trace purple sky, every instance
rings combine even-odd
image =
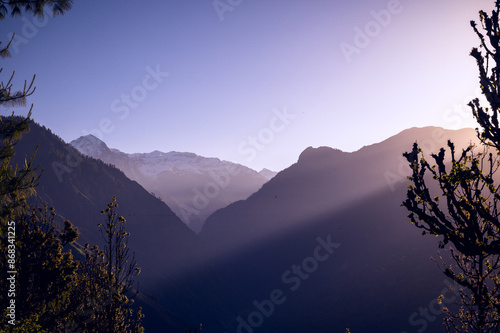
[[[306,147],[325,145],[349,151],[380,141],[409,127],[434,125],[449,128],[475,127],[465,103],[476,93],[477,73],[474,61],[468,54],[477,41],[469,25],[471,19],[477,20],[479,9],[491,10],[494,0],[363,0],[359,1],[295,0],[250,1],[240,0],[115,1],[75,0],[73,9],[64,16],[42,20],[27,17],[4,20],[1,24],[0,39],[5,42],[13,31],[17,34],[10,59],[2,60],[3,78],[16,69],[15,84],[19,86],[36,72],[37,91],[29,100],[35,104],[33,118],[68,142],[86,133],[93,133],[112,147],[126,152],[187,151],[240,163],[258,170],[265,167],[278,171],[291,165]]]

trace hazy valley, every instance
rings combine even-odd
[[[215,211],[236,201],[245,199],[260,188],[263,184],[276,175],[276,173],[266,169],[257,172],[242,165],[220,160],[216,158],[207,158],[191,153],[172,152],[166,153],[156,151],[149,153],[127,154],[115,149],[108,148],[104,142],[91,135],[87,135],[74,140],[70,144],[85,155],[98,159],[119,169],[130,179],[136,181],[147,190],[162,200],[195,232],[200,232],[205,220]]]
[[[339,331],[348,327],[357,331],[365,331],[374,325],[386,327],[388,332],[414,331],[427,325],[440,325],[440,320],[430,321],[418,313],[419,308],[428,305],[448,283],[429,258],[437,254],[437,241],[420,235],[410,223],[400,205],[405,196],[407,169],[401,154],[409,150],[415,140],[435,151],[449,139],[464,147],[476,138],[473,129],[454,131],[431,127],[409,129],[379,143],[348,153],[326,147],[306,149],[298,158],[297,162],[267,181],[255,171],[228,163],[232,167],[241,169],[238,181],[246,189],[255,188],[248,198],[230,203],[209,216],[198,236],[167,205],[141,186],[138,180],[147,181],[144,170],[151,168],[150,159],[160,159],[161,172],[148,171],[156,175],[169,170],[162,184],[164,193],[179,191],[182,181],[193,176],[180,177],[173,184],[173,190],[167,187],[176,174],[198,173],[202,164],[212,173],[217,167],[227,171],[225,162],[198,157],[193,154],[158,153],[130,156],[107,148],[102,142],[78,148],[89,154],[89,147],[102,152],[93,154],[107,163],[85,156],[63,141],[46,129],[32,124],[31,130],[19,144],[17,156],[30,155],[39,144],[36,160],[45,171],[37,190],[37,201],[58,207],[58,214],[74,223],[81,231],[80,244],[87,242],[100,243],[95,227],[100,218],[99,211],[113,195],[117,196],[120,212],[127,220],[127,229],[131,232],[130,245],[142,270],[139,280],[141,296],[138,302],[146,308],[145,327],[154,331],[166,325],[173,330],[202,323],[206,332],[250,331],[271,332],[288,330],[324,332]],[[214,182],[214,177],[203,175],[195,183],[188,182],[186,188],[202,188],[203,181]],[[165,156],[182,160],[182,167],[167,167]],[[123,172],[110,164],[121,165]],[[220,205],[219,198],[211,198]]]
[[[0,248],[2,255],[0,262],[0,332],[21,333],[423,333],[450,332],[493,333],[500,329],[500,1],[322,1],[280,0],[269,2],[228,0],[200,1],[142,1],[0,0],[0,62]]]

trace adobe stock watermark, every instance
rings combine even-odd
[[[245,1],[243,0],[214,0],[212,4],[221,22],[225,20],[225,14],[228,12],[232,12]]]
[[[154,68],[150,66],[145,67],[146,74],[140,84],[136,85],[128,93],[123,93],[117,98],[111,102],[110,107],[111,112],[117,115],[119,121],[125,121],[128,117],[133,109],[135,109],[147,98],[149,93],[153,91],[159,87],[170,74],[161,70],[158,63]],[[63,182],[63,175],[71,172],[74,168],[78,167],[83,159],[74,149],[66,147],[68,152],[62,161],[53,161],[51,165],[59,182]],[[87,135],[91,134],[101,140],[105,139],[103,135],[112,133],[116,128],[116,121],[108,117],[104,117],[98,123],[96,127],[90,130],[85,129],[81,131],[83,135]]]
[[[7,316],[8,320],[7,321],[9,325],[15,326],[16,316],[16,296],[17,290],[16,286],[17,282],[17,278],[16,249],[16,225],[15,221],[9,221],[7,225],[8,227],[7,252],[7,276],[7,281],[5,282],[8,286],[7,292],[7,296],[9,300],[7,309],[8,311]]]
[[[439,297],[432,299],[426,307],[421,307],[410,315],[407,322],[414,328],[410,331],[402,331],[399,333],[414,333],[412,332],[422,333],[427,330],[429,323],[433,322],[441,316],[444,312],[446,305],[452,304],[459,296],[459,285],[455,282],[451,283],[448,279],[443,280],[443,282],[446,286],[443,288]]]
[[[7,36],[9,41],[12,39],[9,50],[14,52],[16,54],[20,52],[20,45],[26,45],[34,38],[38,35],[41,28],[45,27],[48,23],[50,18],[52,18],[52,12],[46,5],[43,10],[43,17],[34,16],[29,19],[24,16],[20,17],[23,23],[20,33],[9,32]]]
[[[370,13],[373,19],[368,22],[362,27],[356,26],[354,29],[355,33],[352,44],[345,42],[341,42],[339,46],[344,57],[348,63],[352,63],[352,58],[355,54],[359,55],[361,51],[369,46],[372,40],[380,35],[384,28],[386,28],[391,22],[394,16],[401,13],[404,10],[400,0],[390,0],[387,4],[387,9],[383,9],[378,11],[372,10]]]
[[[277,109],[273,110],[273,115],[268,122],[268,126],[261,129],[254,135],[249,136],[239,144],[237,150],[239,154],[246,156],[247,161],[251,162],[257,157],[259,152],[264,150],[274,141],[276,134],[283,132],[286,128],[297,116],[289,112],[285,106],[281,111]]]
[[[269,295],[269,298],[261,301],[253,300],[254,311],[250,312],[245,318],[238,316],[236,320],[238,325],[235,333],[252,333],[264,324],[265,320],[273,315],[276,307],[285,303],[290,296],[289,294],[298,290],[302,285],[302,283],[310,278],[312,274],[316,272],[319,267],[320,263],[324,262],[329,259],[335,250],[339,248],[342,244],[332,242],[332,238],[330,233],[325,239],[318,236],[316,240],[317,244],[310,256],[303,259],[301,263],[297,265],[293,265],[281,274],[281,280],[285,288],[280,288],[272,290]]]

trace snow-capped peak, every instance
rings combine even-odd
[[[96,157],[103,155],[105,153],[110,152],[110,150],[105,143],[90,133],[89,135],[83,136],[77,139],[70,142],[71,145],[82,153],[89,156]]]

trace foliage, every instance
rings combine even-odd
[[[500,130],[498,120],[498,113],[500,109],[500,36],[499,19],[500,1],[496,1],[494,10],[490,18],[484,11],[480,12],[482,27],[486,32],[485,36],[479,31],[475,22],[471,22],[471,26],[479,37],[484,54],[477,48],[472,49],[471,56],[475,58],[479,69],[481,90],[489,104],[489,108],[483,108],[477,98],[468,103],[481,128],[476,130],[482,143],[482,151],[477,153],[478,147],[469,146],[460,153],[456,152],[454,144],[449,141],[447,149],[441,148],[438,154],[431,154],[434,165],[430,164],[416,142],[412,151],[404,154],[412,170],[407,196],[402,205],[410,211],[409,218],[417,228],[423,229],[423,233],[443,237],[439,242],[440,249],[448,244],[453,264],[445,264],[441,256],[442,268],[445,274],[460,286],[460,299],[459,310],[455,313],[445,308],[447,315],[444,322],[448,332],[498,332],[500,328],[500,225],[499,217],[500,186],[495,175],[499,167],[498,156],[500,152]]]
[[[15,152],[14,147],[29,128],[32,106],[26,117],[18,119],[13,112],[10,118],[0,117],[0,233],[4,235],[6,222],[13,219],[13,214],[25,204],[27,197],[35,194],[34,188],[37,184],[39,177],[33,164],[34,154],[29,160],[25,159],[22,169],[15,165],[10,165]],[[0,0],[0,20],[4,19],[7,14],[14,16],[20,16],[23,12],[37,16],[43,16],[45,7],[52,6],[53,15],[62,14],[71,8],[72,0]],[[22,90],[13,90],[13,80],[15,73],[13,72],[6,81],[0,79],[0,109],[9,107],[22,106],[26,105],[26,99],[35,92],[34,81],[34,75],[29,84],[26,80]],[[0,58],[6,58],[11,57],[9,47],[14,37],[4,46],[0,43]],[[1,75],[4,68],[0,68]]]
[[[115,196],[102,213],[106,219],[98,225],[103,236],[105,244],[102,250],[95,246],[90,248],[87,243],[85,247],[86,259],[81,268],[78,286],[78,291],[75,295],[75,302],[80,303],[78,311],[80,318],[72,323],[73,327],[81,329],[85,332],[123,332],[138,333],[144,331],[141,324],[143,316],[140,308],[134,312],[133,305],[134,301],[132,297],[137,293],[132,290],[134,279],[140,271],[134,259],[130,254],[127,246],[129,234],[125,229],[125,219],[116,212],[118,206]]]
[[[22,166],[13,165],[16,144],[29,129],[32,106],[26,117],[15,116],[13,111],[10,118],[0,117],[0,248],[3,252],[0,262],[0,279],[5,282],[12,275],[14,283],[0,283],[0,305],[2,310],[15,301],[15,317],[9,324],[6,310],[0,321],[0,330],[14,332],[144,332],[140,322],[143,316],[140,310],[132,310],[133,299],[129,298],[134,276],[139,272],[134,260],[130,264],[127,244],[129,235],[125,230],[125,220],[114,212],[117,207],[115,198],[104,212],[107,218],[105,222],[106,248],[100,251],[96,246],[86,250],[86,259],[82,262],[75,260],[68,246],[78,239],[78,231],[69,221],[65,221],[63,226],[58,226],[55,220],[56,215],[54,208],[29,208],[27,198],[36,194],[35,188],[41,175],[33,165],[35,154],[29,159],[25,158]],[[50,7],[53,15],[62,14],[71,8],[72,0],[0,0],[0,21],[8,15],[19,16],[24,13],[43,17],[45,8]],[[13,90],[14,72],[4,81],[0,81],[0,108],[24,106],[27,98],[35,91],[34,83],[35,77],[20,90]],[[10,57],[9,47],[14,36],[5,47],[0,44],[0,58]],[[13,266],[8,266],[7,247],[15,258]],[[13,294],[7,298],[8,292]]]
[[[54,210],[46,207],[31,210],[15,218],[16,269],[17,273],[15,302],[16,306],[16,316],[21,327],[30,323],[37,325],[44,329],[50,328],[54,332],[63,332],[64,323],[72,316],[71,299],[76,281],[76,274],[78,263],[74,261],[70,250],[63,251],[64,246],[75,241],[78,236],[78,232],[68,220],[62,230],[57,230],[54,220],[55,214]],[[1,289],[0,301],[2,308],[6,308],[7,283]],[[0,273],[3,281],[7,281],[8,270],[3,259],[0,265]],[[4,323],[8,318],[5,316],[0,319],[0,323]]]
[[[500,197],[498,193],[498,186],[494,185],[493,176],[498,169],[498,164],[491,153],[475,153],[472,147],[464,150],[459,157],[455,156],[454,144],[448,142],[452,165],[448,168],[445,162],[445,149],[441,149],[438,155],[431,155],[436,165],[431,167],[415,143],[411,153],[404,154],[412,168],[412,174],[409,178],[412,183],[407,192],[407,198],[402,204],[410,211],[409,218],[416,227],[423,229],[423,233],[442,237],[439,243],[440,249],[451,243],[450,251],[455,264],[443,267],[444,274],[464,288],[460,291],[461,307],[457,315],[447,310],[449,316],[446,322],[449,331],[464,332],[492,332],[498,329],[500,320],[498,313],[500,292],[500,224],[498,220]],[[438,184],[438,189],[429,188],[426,183],[430,180],[425,173],[429,173]],[[453,324],[453,319],[457,320],[460,324]]]
[[[42,328],[40,324],[38,324],[39,317],[36,315],[32,315],[31,317],[21,320],[17,320],[15,326],[13,327],[10,325],[4,325],[2,328],[2,332],[21,333],[53,333],[50,331]]]
[[[26,13],[31,13],[36,16],[44,16],[44,8],[49,7],[50,5],[53,15],[62,14],[71,9],[73,0],[0,0],[0,20],[5,18],[6,15],[17,16],[22,15],[23,11]]]
[[[499,17],[500,1],[495,1],[495,9],[490,17],[485,11],[479,11],[481,26],[485,33],[485,35],[479,31],[477,23],[473,21],[469,23],[480,40],[480,48],[472,48],[471,56],[475,58],[479,71],[479,78],[481,90],[487,101],[490,107],[486,108],[482,106],[477,98],[469,103],[475,118],[481,127],[481,131],[478,130],[478,136],[484,144],[495,148],[500,151],[500,130],[498,117],[500,109],[500,58],[500,26]],[[484,54],[480,51],[484,49]]]

